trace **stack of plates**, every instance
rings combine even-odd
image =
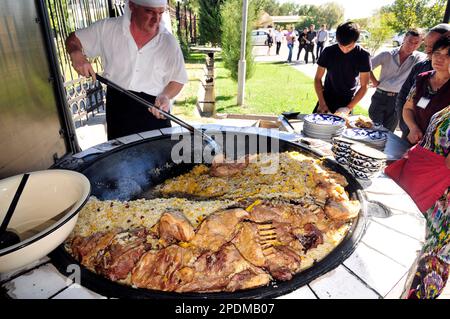
[[[369,179],[377,176],[382,171],[385,166],[386,162],[386,156],[384,153],[362,144],[354,144],[350,146],[351,153],[348,159],[348,165],[350,170],[355,177],[362,179]]]
[[[356,128],[352,129],[348,129],[344,130],[342,136],[349,139],[366,144],[369,146],[379,150],[384,150],[385,145],[387,141],[387,134],[384,132],[376,130],[364,129],[359,129]]]
[[[333,137],[332,140],[332,151],[337,162],[344,165],[348,165],[349,160],[351,155],[351,151],[350,146],[358,142],[341,137]]]
[[[304,117],[303,133],[309,137],[321,139],[326,140],[331,140],[332,137],[339,136],[344,131],[346,122],[343,118],[335,115],[329,114],[310,114]]]

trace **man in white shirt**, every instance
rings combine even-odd
[[[380,53],[371,60],[373,69],[381,65],[380,79],[376,79],[372,71],[370,74],[370,80],[377,89],[373,95],[369,109],[369,115],[373,122],[379,123],[393,132],[397,126],[398,122],[398,117],[395,108],[397,96],[403,84],[406,80],[411,70],[415,64],[426,59],[426,54],[416,51],[422,43],[423,37],[423,31],[416,29],[410,29],[406,34],[401,48],[396,48],[390,51],[385,51]]]
[[[319,57],[319,56],[321,53],[328,40],[328,31],[326,30],[326,26],[327,25],[323,24],[317,34],[317,38],[316,39],[317,43],[316,54],[317,60]]]
[[[176,38],[168,32],[161,21],[162,16],[166,9],[166,0],[130,0],[123,16],[101,20],[84,29],[79,30],[70,34],[66,41],[66,47],[71,59],[74,69],[81,75],[95,79],[95,73],[87,58],[100,56],[104,67],[103,76],[122,87],[146,99],[157,107],[165,111],[170,111],[170,102],[181,90],[188,80],[182,53]],[[148,109],[116,90],[108,87],[106,103],[106,112],[108,139],[112,139],[131,134],[170,126],[170,121],[159,114],[156,110]]]

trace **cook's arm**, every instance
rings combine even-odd
[[[169,111],[170,105],[170,99],[172,99],[179,94],[182,89],[184,85],[175,81],[171,81],[164,89],[156,98],[155,102],[155,106],[167,112]],[[160,119],[164,119],[164,117],[157,111],[150,107],[149,111],[156,117]]]
[[[96,80],[95,72],[92,66],[87,59],[83,52],[83,48],[81,43],[73,31],[68,37],[65,42],[66,46],[66,49],[69,54],[73,67],[77,72],[79,74],[86,77],[92,76],[94,81]]]
[[[446,156],[445,162],[448,169],[450,169],[450,154]]]

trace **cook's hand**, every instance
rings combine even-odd
[[[78,74],[83,76],[88,77],[92,76],[93,80],[96,81],[96,74],[91,64],[87,59],[85,55],[80,51],[75,51],[70,54],[70,56],[72,63],[73,68],[75,69]]]
[[[412,130],[411,128],[409,135],[408,133],[407,139],[408,139],[410,143],[415,144],[421,140],[423,136],[423,135],[422,131],[418,128],[413,128]]]
[[[170,107],[170,100],[166,95],[162,94],[161,94],[156,97],[155,104],[156,107],[166,112],[168,112]],[[154,108],[149,108],[149,110],[156,118],[161,119],[165,119],[165,117],[156,110],[152,109]]]
[[[319,101],[319,105],[317,111],[319,113],[328,113],[329,111],[329,109],[326,103],[320,103]]]
[[[342,108],[338,108],[334,114],[341,114],[345,116],[348,116],[351,110],[350,108],[346,107],[340,107]]]

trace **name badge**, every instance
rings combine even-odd
[[[428,105],[430,101],[430,99],[423,97],[418,101],[417,106],[423,109],[425,109]]]

